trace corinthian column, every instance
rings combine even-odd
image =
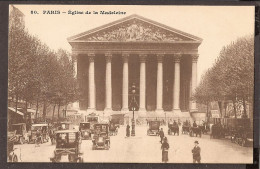
[[[192,54],[192,76],[191,87],[191,91],[192,95],[194,93],[197,86],[197,61],[199,56],[198,54],[194,54],[193,56]],[[190,111],[197,111],[196,101],[191,101],[191,106]]]
[[[158,54],[157,57],[157,92],[156,101],[157,99],[156,106],[156,112],[162,112],[163,110],[163,106],[162,108],[163,102],[163,56],[162,54]]]
[[[139,55],[140,61],[140,99],[139,112],[145,112],[146,110],[145,103],[146,105],[146,56],[148,55],[142,54]]]
[[[122,92],[122,109],[121,111],[125,112],[129,111],[128,106],[128,82],[129,84],[128,79],[128,61],[129,55],[128,53],[124,53],[122,54],[123,60],[123,77]]]
[[[95,71],[94,62],[94,56],[96,56],[92,53],[90,54],[88,54],[89,62],[89,97],[88,101],[89,99],[88,111],[92,111],[91,112],[95,111],[96,107],[95,87],[95,76],[94,69]]]
[[[111,53],[107,53],[105,54],[106,62],[106,104],[105,111],[110,112],[112,111],[112,83],[111,66],[112,55]]]
[[[180,111],[179,101],[180,99],[180,64],[181,54],[175,54],[174,57],[175,68],[174,73],[174,78],[173,95],[173,111]]]

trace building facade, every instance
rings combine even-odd
[[[68,38],[68,41],[72,47],[72,53],[77,69],[77,76],[82,96],[79,102],[79,108],[88,112],[103,111],[107,114],[119,111],[122,112],[129,112],[129,107],[131,99],[129,95],[129,88],[133,83],[138,86],[137,101],[139,109],[137,110],[139,115],[143,115],[152,112],[159,114],[166,112],[179,113],[197,111],[196,102],[190,100],[193,91],[195,90],[197,83],[197,74],[198,48],[202,41],[202,39],[140,16],[138,15],[132,15],[127,17]]]

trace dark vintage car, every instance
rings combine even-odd
[[[104,149],[108,150],[110,147],[110,142],[109,131],[109,127],[108,123],[97,123],[95,124],[94,125],[94,135],[92,140],[93,146],[92,145],[92,150],[100,149]]]
[[[215,138],[219,139],[221,138],[225,138],[226,129],[219,123],[215,124],[213,124],[211,128],[211,131],[210,138]]]
[[[177,123],[168,123],[168,135],[172,135],[172,134],[176,135],[175,134],[179,135],[179,127]]]
[[[8,136],[9,135],[13,136],[13,142],[16,143],[24,144],[25,142],[29,142],[28,133],[26,130],[26,124],[24,123],[16,123],[18,124],[13,124],[12,127],[11,131],[8,132]]]
[[[80,149],[81,147],[81,139],[80,132],[76,130],[60,130],[55,132],[56,142],[56,147],[54,151],[54,156],[50,158],[50,161],[53,162],[83,162],[83,157],[82,159],[83,154]]]
[[[82,140],[83,138],[84,140],[87,139],[91,139],[91,135],[90,124],[89,122],[81,122],[79,126],[79,130],[81,133]]]
[[[233,131],[233,134],[231,136],[231,142],[237,143],[238,144],[244,147],[247,146],[253,146],[253,132],[250,131],[250,129],[247,129],[241,126],[238,126],[236,130],[235,128]]]
[[[161,121],[155,120],[151,120],[153,121],[149,121],[149,129],[147,130],[147,134],[148,136],[153,135],[158,135],[159,134],[160,122]]]
[[[14,143],[15,138],[14,135],[10,136],[9,134],[8,138],[7,147],[7,162],[18,162],[18,157],[16,153],[15,152]]]
[[[202,135],[202,131],[200,127],[198,126],[196,127],[190,127],[189,131],[189,135],[192,137],[196,136],[197,138],[197,136],[201,137]]]

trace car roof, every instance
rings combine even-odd
[[[11,124],[14,125],[24,125],[26,123],[18,123],[16,124]]]
[[[96,125],[108,125],[108,123],[95,123],[97,124],[93,124]]]
[[[76,133],[80,131],[77,130],[57,130],[59,131],[55,131],[55,133]]]
[[[60,124],[64,123],[67,124],[71,124],[73,122],[60,122]]]
[[[38,126],[48,126],[48,124],[32,124],[33,127]]]

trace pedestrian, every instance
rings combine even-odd
[[[169,146],[168,142],[167,137],[164,137],[163,142],[161,146],[162,152],[162,162],[167,163],[168,161],[168,152]]]
[[[127,124],[126,131],[126,137],[129,137],[130,135],[130,128],[129,124]]]
[[[197,127],[196,121],[195,122],[194,120],[193,127]]]
[[[159,130],[159,135],[161,139],[160,142],[162,143],[164,136],[163,128],[161,128],[160,132]]]
[[[199,146],[198,147],[199,142],[197,141],[194,142],[195,145],[193,149],[192,148],[193,159],[193,163],[197,163],[195,162],[200,163],[201,162],[201,158],[200,154],[201,150]]]

